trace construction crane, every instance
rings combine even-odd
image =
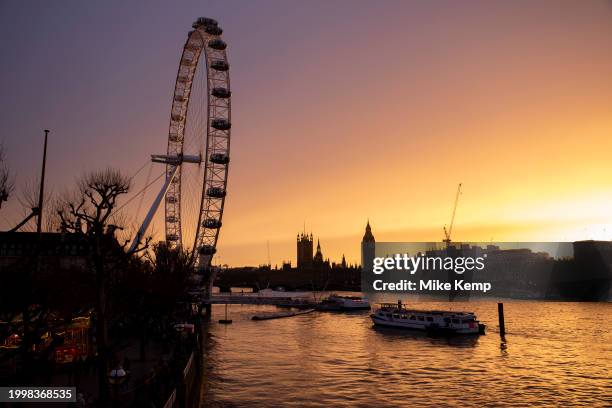
[[[461,188],[462,184],[460,182],[458,185],[451,218],[450,224],[448,229],[447,231],[446,224],[443,228],[445,237],[446,238],[442,241],[445,242],[447,246],[449,246],[451,242],[451,237],[455,216],[459,198],[461,193]]]

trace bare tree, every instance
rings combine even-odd
[[[128,193],[131,182],[118,171],[110,168],[105,170],[89,173],[78,181],[76,193],[69,194],[61,201],[58,211],[62,228],[67,232],[83,232],[83,227],[91,234],[99,233],[101,235],[105,233],[104,228],[112,219],[117,202],[120,196]]]
[[[3,202],[7,201],[14,189],[14,179],[8,167],[5,162],[4,152],[4,148],[2,144],[0,144],[0,209]]]
[[[20,190],[18,200],[24,212],[25,221],[29,219],[34,219],[34,216],[38,216],[39,208],[38,210],[40,189],[40,183],[38,179],[27,181]],[[53,232],[59,230],[59,225],[57,217],[55,217],[55,194],[50,191],[45,191],[44,196],[44,202],[47,203],[44,207],[43,212],[43,217],[45,224],[43,231]],[[28,221],[20,226],[18,230],[31,232],[36,231],[36,224]]]
[[[109,169],[90,173],[81,179],[75,192],[60,200],[57,209],[60,230],[65,232],[82,234],[91,250],[91,263],[96,276],[96,337],[99,360],[99,392],[102,399],[108,396],[108,391],[106,385],[106,376],[108,372],[109,352],[108,323],[108,292],[111,272],[117,269],[119,264],[128,262],[130,256],[136,253],[145,251],[151,239],[147,239],[136,250],[126,254],[127,241],[122,244],[117,241],[115,235],[116,230],[122,228],[115,214],[119,198],[129,192],[131,182],[117,170]]]

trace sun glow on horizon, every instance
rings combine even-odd
[[[331,4],[321,13],[321,3],[302,3],[297,16],[294,4],[280,2],[273,7],[257,6],[258,18],[215,6],[223,23],[232,80],[232,136],[227,197],[218,247],[220,261],[232,265],[266,264],[268,241],[272,265],[295,259],[295,236],[304,227],[321,240],[324,256],[338,262],[344,253],[350,263],[360,262],[359,245],[368,217],[377,241],[437,241],[443,238],[442,227],[449,223],[456,186],[460,181],[464,188],[457,211],[453,239],[467,241],[565,241],[612,238],[612,117],[612,24],[609,4],[592,2],[556,2],[554,9],[544,2],[522,7],[502,2],[483,2],[471,10],[451,3],[443,7],[431,3],[395,2],[384,7],[366,3],[354,8]],[[64,19],[52,12],[46,19],[33,20],[29,12],[16,13],[5,25],[7,39],[18,31],[20,42],[6,42],[7,51],[19,56],[27,42],[30,55],[45,55],[55,78],[51,84],[27,58],[7,58],[4,67],[6,109],[0,112],[10,167],[19,175],[18,184],[39,173],[38,129],[42,122],[52,130],[48,168],[49,191],[61,192],[73,186],[75,175],[112,165],[130,176],[153,153],[163,153],[167,145],[169,110],[180,51],[198,5],[190,9],[127,22],[130,15],[114,11],[92,18],[88,9],[75,7],[69,14],[89,17]],[[125,209],[126,220],[136,229],[161,185],[156,183],[141,200],[136,198]],[[16,194],[0,211],[3,230],[15,226],[23,211]],[[164,237],[163,204],[149,230],[158,241]],[[78,64],[66,64],[64,53],[48,53],[63,48],[79,55]],[[148,181],[145,170],[134,181],[133,195]],[[153,37],[147,29],[152,21],[167,28]],[[165,170],[161,167],[152,167],[151,179]],[[33,35],[49,24],[48,36]],[[91,32],[91,39],[73,34]]]

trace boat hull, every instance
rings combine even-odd
[[[375,326],[377,326],[425,332],[437,335],[473,335],[484,334],[485,327],[483,324],[479,324],[475,327],[460,328],[446,327],[442,327],[435,325],[429,325],[426,323],[401,321],[391,320],[379,317],[374,314],[370,316]]]

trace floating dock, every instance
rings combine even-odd
[[[306,309],[308,310],[293,311],[259,314],[252,316],[252,320],[269,320],[295,316],[300,315],[307,314],[315,311],[315,309]]]

